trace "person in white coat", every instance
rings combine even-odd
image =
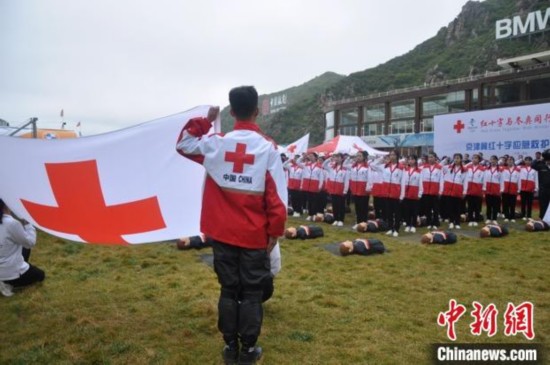
[[[30,249],[36,245],[36,231],[34,227],[25,221],[20,222],[13,217],[10,210],[1,198],[0,200],[0,210],[2,214],[0,218],[0,293],[5,296],[9,296],[13,295],[13,288],[26,286],[34,283],[43,281],[45,277],[44,271],[28,263],[28,258],[30,254]]]

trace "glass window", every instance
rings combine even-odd
[[[513,83],[499,83],[495,85],[495,104],[504,104],[509,103],[516,102],[520,101],[521,87],[521,83],[517,82]]]
[[[346,109],[341,111],[340,116],[340,126],[346,126],[350,125],[357,126],[358,122],[358,110],[356,109]]]
[[[340,129],[340,135],[354,136],[357,135],[357,126],[353,125],[355,126],[341,126]]]
[[[383,123],[368,123],[363,126],[363,135],[366,136],[370,136],[381,135],[383,134],[382,129]]]
[[[408,100],[404,101],[400,101],[391,103],[391,118],[394,119],[406,118],[410,118],[415,116],[415,105],[414,100]]]
[[[382,104],[368,105],[370,106],[365,107],[365,121],[367,122],[380,121],[384,121],[385,119],[385,106],[382,102]]]
[[[465,93],[462,89],[461,91],[452,92],[447,94],[443,94],[432,96],[427,97],[423,99],[423,116],[432,116],[440,114],[444,114],[452,112],[458,112],[465,111]]]
[[[433,131],[433,118],[423,118],[420,123],[420,131],[423,132],[429,132]]]
[[[550,95],[550,78],[544,78],[540,79],[530,80],[527,86],[529,91],[528,95],[531,100],[544,99],[548,98]]]
[[[390,123],[390,127],[389,134],[394,134],[413,133],[414,131],[414,120],[403,120],[401,121],[393,121]]]
[[[335,113],[336,112],[332,111],[325,114],[326,128],[332,128],[334,125],[334,119]]]
[[[325,141],[326,141],[330,140],[334,138],[334,128],[329,128],[325,130]]]

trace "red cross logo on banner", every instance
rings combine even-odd
[[[29,213],[38,224],[54,231],[77,235],[85,241],[95,243],[127,244],[122,235],[141,233],[166,228],[156,196],[140,200],[107,206],[104,199],[98,172],[96,160],[69,163],[49,163],[45,164],[46,169],[53,193],[58,206],[54,207],[39,204],[21,199],[22,203]]]
[[[463,128],[464,130],[465,126],[461,120],[459,120],[454,124],[453,129],[455,129],[458,134],[460,134]]]
[[[288,152],[293,154],[295,151],[297,147],[297,146],[293,144],[289,146],[288,145],[287,150]]]
[[[233,163],[233,173],[243,173],[245,164],[249,164],[253,165],[256,157],[252,154],[246,154],[247,145],[242,143],[237,143],[235,152],[229,152],[229,151],[225,153],[225,161]]]

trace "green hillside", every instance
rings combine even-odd
[[[288,93],[289,105],[285,110],[270,115],[260,120],[263,131],[282,144],[295,140],[307,132],[311,133],[310,144],[318,144],[324,140],[324,114],[322,108],[322,100],[340,100],[338,99],[367,95],[373,93],[463,77],[498,70],[497,59],[538,52],[550,48],[550,36],[548,32],[532,36],[498,40],[495,39],[495,21],[517,15],[524,15],[535,10],[545,10],[550,4],[548,0],[486,0],[482,2],[470,1],[464,5],[460,14],[445,27],[441,28],[435,36],[427,40],[408,52],[376,67],[353,73],[345,77],[328,72],[300,86],[273,94]],[[228,111],[226,110],[223,118],[227,130],[230,126]],[[296,98],[290,103],[292,92],[296,94]]]

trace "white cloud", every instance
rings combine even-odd
[[[270,93],[300,84],[326,71],[347,74],[373,67],[405,52],[434,35],[456,17],[467,0],[377,1],[345,0],[337,2],[327,0],[281,1],[223,0],[190,1],[78,0],[30,0],[12,1],[0,0],[0,42],[2,49],[0,60],[0,117],[18,125],[31,116],[38,116],[42,127],[56,127],[60,125],[59,111],[63,108],[69,125],[81,121],[84,134],[93,134],[116,129],[191,108],[200,104],[227,104],[227,92],[233,85],[254,84],[261,93]]]

